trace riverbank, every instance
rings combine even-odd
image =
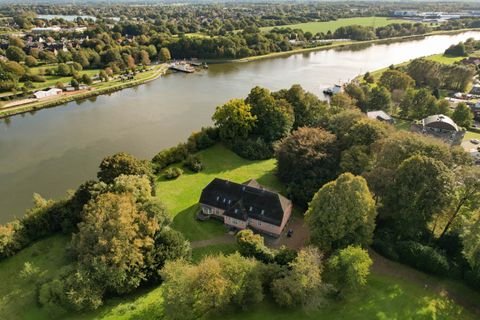
[[[355,46],[373,44],[380,44],[400,42],[406,40],[422,39],[429,36],[442,35],[453,35],[471,31],[480,31],[480,28],[468,28],[466,29],[434,31],[421,35],[413,35],[381,39],[377,39],[365,41],[349,41],[332,43],[327,45],[319,46],[308,48],[299,48],[288,51],[269,53],[270,54],[249,57],[238,59],[206,59],[205,61],[209,63],[242,63],[278,57],[287,56],[295,54],[326,50],[337,48],[343,48],[348,49]]]
[[[10,116],[57,106],[73,101],[86,99],[100,95],[107,94],[124,89],[140,85],[154,80],[165,74],[168,69],[168,64],[160,64],[158,65],[154,65],[151,70],[138,74],[137,79],[126,81],[117,80],[110,82],[102,82],[97,87],[93,87],[92,89],[87,91],[83,90],[75,94],[61,95],[52,99],[48,99],[20,105],[0,109],[0,119]]]

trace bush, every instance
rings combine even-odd
[[[188,148],[186,144],[182,143],[174,147],[160,151],[152,160],[154,168],[157,173],[171,164],[178,163],[186,159],[189,154]]]
[[[389,242],[382,239],[375,238],[372,244],[373,249],[383,256],[389,259],[394,261],[398,261],[399,259],[398,253],[396,251],[395,247]]]
[[[13,255],[24,247],[27,243],[26,238],[25,240],[23,229],[23,225],[17,219],[16,221],[8,223],[4,225],[0,225],[0,259],[12,256]]]
[[[202,128],[200,132],[196,132],[191,134],[187,141],[187,147],[189,152],[192,153],[209,148],[209,147],[214,145],[218,140],[218,129],[210,127]]]
[[[194,172],[199,172],[203,169],[203,165],[199,157],[193,155],[189,155],[185,161],[184,164],[184,166]]]
[[[164,177],[169,180],[175,179],[179,177],[179,176],[183,174],[183,170],[177,167],[173,167],[168,169],[164,172]]]
[[[414,241],[402,241],[397,244],[397,251],[400,257],[399,261],[426,272],[437,275],[448,275],[450,268],[449,263],[445,255],[432,247],[426,246]]]
[[[231,143],[230,148],[237,154],[242,157],[246,159],[253,160],[263,160],[272,158],[274,154],[274,150],[272,144],[266,142],[261,138],[248,138],[246,139],[237,139]]]

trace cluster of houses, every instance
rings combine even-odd
[[[291,216],[292,210],[292,202],[280,194],[266,189],[253,179],[241,184],[230,181],[216,178],[202,190],[199,202],[201,210],[197,216],[198,219],[203,220],[211,218],[219,219],[229,228],[235,230],[240,230],[249,228],[264,234],[275,237],[279,237],[284,230]]]

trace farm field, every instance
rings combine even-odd
[[[341,27],[353,25],[370,26],[375,28],[385,26],[389,24],[396,23],[409,23],[409,20],[397,19],[391,19],[384,17],[359,17],[355,18],[338,19],[334,21],[320,22],[311,22],[296,24],[277,26],[278,28],[282,28],[301,29],[305,32],[310,32],[314,34],[321,32],[326,33],[329,31],[333,32],[337,29]],[[275,27],[265,27],[260,30],[269,31]]]

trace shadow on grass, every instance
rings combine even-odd
[[[173,220],[172,227],[177,230],[183,233],[189,241],[205,240],[217,237],[222,235],[226,232],[226,228],[222,222],[218,220],[212,219],[205,221],[199,221],[196,219],[196,215],[199,210],[199,205],[195,204],[184,210],[178,213]]]

